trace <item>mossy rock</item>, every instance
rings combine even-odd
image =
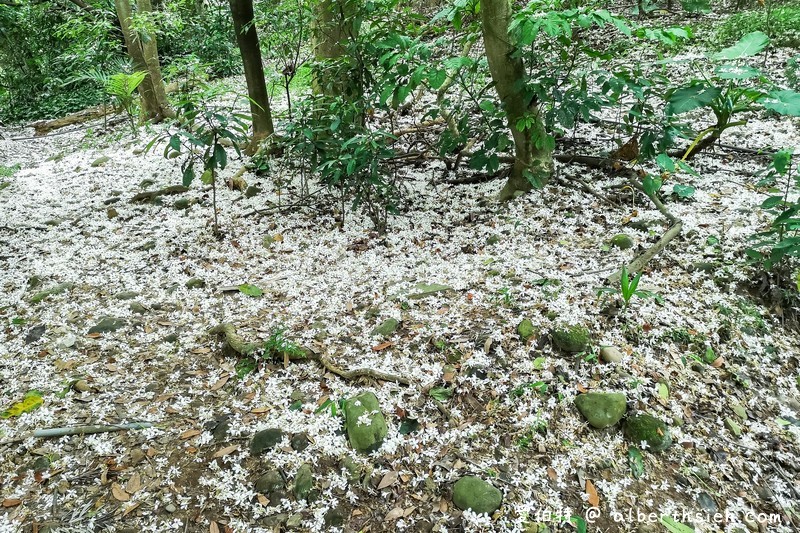
[[[614,425],[621,420],[625,413],[627,408],[627,399],[625,395],[621,393],[595,393],[584,393],[575,398],[575,404],[580,413],[584,416],[591,426],[598,429],[606,428]]]
[[[569,326],[564,326],[556,327],[551,333],[553,344],[559,349],[566,352],[576,353],[584,351],[588,348],[591,338],[589,330],[583,326],[579,325],[573,325]]]
[[[186,288],[191,289],[197,289],[206,287],[206,283],[204,279],[195,277],[193,277],[186,281],[185,284]]]
[[[502,493],[495,487],[489,483],[475,476],[464,476],[456,482],[453,488],[453,502],[459,509],[464,510],[469,509],[478,514],[486,513],[490,515],[502,506]]]
[[[295,497],[298,501],[306,499],[312,489],[314,481],[313,473],[311,467],[308,463],[304,463],[299,469],[295,477],[293,490]]]
[[[345,401],[344,407],[346,422],[346,429],[349,441],[353,448],[360,452],[369,452],[377,450],[381,445],[388,432],[388,428],[377,398],[372,392],[365,392]]]
[[[644,441],[647,445],[646,449],[653,452],[658,452],[663,451],[670,447],[672,443],[672,439],[667,425],[662,421],[648,414],[643,414],[628,418],[625,423],[623,433],[627,440],[637,447]]]
[[[270,428],[257,432],[253,437],[250,447],[250,451],[251,455],[256,456],[263,454],[264,452],[272,449],[280,443],[283,437],[283,431],[276,428]]]
[[[393,318],[389,318],[373,329],[371,333],[374,336],[388,337],[392,334],[398,329],[399,325],[399,321]]]
[[[622,233],[613,236],[609,241],[609,244],[622,250],[626,250],[631,248],[634,246],[634,242],[632,238],[626,234]]]
[[[127,324],[125,320],[112,317],[103,317],[100,321],[88,330],[88,334],[105,333],[114,332],[126,326]]]
[[[517,331],[520,337],[523,341],[527,341],[530,338],[536,333],[536,329],[530,319],[523,319],[517,327]]]

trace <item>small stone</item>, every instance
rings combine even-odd
[[[770,488],[763,486],[755,486],[754,489],[756,493],[762,501],[770,502],[774,501],[775,497],[773,492]]]
[[[78,392],[82,393],[87,392],[91,390],[91,388],[89,385],[86,380],[81,379],[77,381],[73,384],[73,388]]]
[[[672,440],[669,429],[664,422],[648,414],[643,414],[628,418],[624,425],[623,434],[634,446],[641,446],[642,441],[646,443],[646,450],[654,452],[659,452],[665,450],[671,446]]]
[[[251,455],[256,456],[260,455],[273,448],[280,443],[283,437],[283,431],[276,428],[270,428],[256,433],[251,441],[250,450]]]
[[[111,317],[103,317],[99,322],[88,330],[88,334],[101,333],[107,333],[114,332],[126,326],[126,322],[124,320]]]
[[[714,500],[709,494],[705,492],[700,492],[697,497],[697,501],[701,508],[709,513],[713,514],[718,511],[718,505]]]
[[[249,186],[248,186],[244,193],[244,196],[249,199],[261,193],[262,192],[260,187],[256,185],[251,185]]]
[[[493,514],[502,505],[502,493],[497,488],[485,481],[475,476],[464,476],[456,482],[453,488],[453,502],[460,510],[467,510],[469,509],[478,514]]]
[[[520,337],[524,341],[526,341],[534,335],[536,331],[530,319],[524,319],[517,325],[517,331]]]
[[[627,399],[625,395],[621,393],[586,393],[580,395],[575,398],[575,404],[580,412],[592,427],[599,429],[607,428],[614,425],[622,419],[627,409]]]
[[[191,204],[190,200],[186,198],[180,198],[173,203],[173,208],[179,210],[184,210],[189,208]]]
[[[118,196],[114,196],[103,201],[104,205],[111,205],[119,202],[120,201],[120,197]]]
[[[293,450],[298,451],[303,451],[308,447],[309,443],[308,436],[305,432],[301,432],[292,436],[290,440],[290,445]]]
[[[136,301],[129,303],[129,308],[131,312],[138,314],[143,314],[147,313],[147,309],[144,305],[137,301]]]
[[[91,164],[91,167],[98,167],[102,166],[106,163],[112,159],[108,156],[101,156],[93,161]]]
[[[586,350],[590,341],[590,333],[588,329],[579,325],[573,325],[565,327],[563,326],[554,329],[551,334],[554,345],[561,350],[567,352],[576,353],[581,352]]]
[[[116,209],[112,207],[108,207],[106,211],[107,217],[109,219],[113,219],[118,217],[118,213]]]
[[[497,245],[500,241],[500,237],[497,235],[490,235],[486,240],[486,244],[490,246]]]
[[[326,529],[335,528],[340,528],[344,525],[346,518],[346,514],[339,507],[335,507],[328,510],[324,517],[324,525]]]
[[[171,333],[167,335],[162,339],[162,342],[171,343],[177,342],[178,340],[178,335],[175,333]]]
[[[634,246],[634,242],[632,238],[625,234],[616,234],[609,240],[609,244],[622,250],[626,250],[631,248]]]
[[[188,280],[184,285],[189,289],[193,289],[204,288],[206,285],[206,281],[200,278],[195,277]]]
[[[314,480],[313,477],[313,473],[309,464],[305,463],[299,469],[295,477],[293,492],[298,501],[303,500],[307,497],[312,488]]]
[[[388,428],[376,396],[371,392],[364,392],[345,401],[344,407],[346,423],[346,430],[350,443],[355,450],[362,452],[370,452],[379,448],[388,433]]]
[[[742,432],[741,428],[732,418],[728,417],[725,420],[725,425],[728,430],[736,437],[740,437]]]
[[[30,329],[24,339],[27,345],[39,341],[46,331],[46,326],[42,325],[37,325]]]
[[[57,347],[65,349],[73,347],[76,343],[77,339],[75,335],[68,333],[59,339],[56,343]]]
[[[393,318],[390,318],[381,323],[381,324],[372,330],[371,334],[374,336],[388,337],[398,329],[399,325],[399,321]]]
[[[259,478],[256,482],[254,487],[255,491],[267,495],[269,495],[276,491],[285,488],[285,482],[283,476],[279,470],[270,470]]]
[[[134,299],[137,295],[138,297],[138,293],[134,291],[122,291],[115,294],[113,298],[120,300],[129,300]]]
[[[602,346],[599,353],[601,360],[607,363],[618,363],[622,361],[624,354],[620,350],[613,346]]]

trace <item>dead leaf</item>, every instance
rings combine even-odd
[[[207,347],[203,347],[201,348],[197,348],[192,350],[191,353],[194,354],[205,354],[210,353],[211,349]]]
[[[140,501],[138,502],[134,502],[123,511],[122,516],[123,517],[127,516],[130,513],[136,509],[140,506],[142,502]]]
[[[381,351],[393,345],[393,343],[389,341],[387,341],[372,347],[372,351],[377,352]]]
[[[239,446],[238,444],[236,445],[232,445],[221,449],[214,453],[213,458],[217,458],[226,456],[235,451],[238,450]]]
[[[128,481],[125,486],[125,491],[130,494],[134,494],[141,489],[142,485],[141,481],[141,477],[139,473],[134,473]]]
[[[395,521],[404,516],[404,509],[401,507],[394,507],[385,517],[384,521]]]
[[[388,487],[394,484],[397,480],[398,476],[398,472],[394,471],[390,471],[385,474],[379,483],[377,489],[380,490],[384,488]]]
[[[96,339],[102,337],[102,334],[100,333],[94,332],[96,333],[90,333],[85,336],[89,338]]]
[[[258,407],[253,409],[249,412],[252,414],[265,414],[271,411],[271,407]]]
[[[548,478],[552,481],[557,481],[558,477],[556,470],[551,467],[547,467],[547,472]]]
[[[580,383],[579,382],[576,386],[576,389],[581,393],[586,393],[588,392],[586,388]]]
[[[441,498],[439,504],[439,508],[440,512],[445,513],[447,512],[448,508],[448,503],[446,499],[445,498]]]
[[[284,238],[282,234],[275,234],[273,237],[273,241],[276,242],[283,242],[284,240]]]
[[[14,498],[8,498],[3,500],[2,505],[5,508],[9,508],[17,506],[21,504],[22,500]]]
[[[212,521],[210,522],[209,533],[220,533],[220,530],[216,522],[214,521]]]
[[[269,505],[270,501],[267,497],[261,494],[257,494],[257,499],[259,503],[260,504],[265,506]]]
[[[112,483],[111,489],[113,497],[119,501],[124,502],[130,500],[130,495],[117,483]]]
[[[197,436],[201,434],[202,432],[201,430],[195,429],[189,429],[180,434],[179,438],[183,440],[186,440]]]
[[[215,391],[218,390],[224,386],[230,378],[230,374],[223,376],[214,383],[210,388],[211,391]]]
[[[599,507],[600,500],[599,495],[596,489],[591,481],[587,479],[585,485],[585,490],[589,497],[588,500],[589,504],[594,507]]]
[[[414,506],[410,506],[410,507],[405,509],[403,515],[404,518],[410,516],[416,509],[416,507]]]
[[[721,356],[715,359],[710,365],[714,368],[720,368],[724,363],[724,358],[725,357]]]

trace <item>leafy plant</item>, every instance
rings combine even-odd
[[[279,328],[272,332],[270,336],[264,343],[263,348],[265,356],[270,357],[278,357],[285,356],[291,359],[296,358],[301,358],[305,357],[305,351],[296,343],[285,337],[285,329]]]
[[[447,400],[451,398],[453,394],[453,390],[449,388],[436,386],[430,389],[429,394],[432,398],[438,401],[442,402]]]
[[[251,297],[259,297],[263,295],[263,290],[258,287],[254,285],[245,283],[246,284],[239,285],[238,288],[239,291],[244,294]]]
[[[716,29],[716,39],[723,44],[728,44],[734,42],[750,32],[760,31],[769,35],[775,46],[794,48],[800,46],[800,7],[789,5],[754,11],[745,11],[731,15]]]
[[[663,298],[656,293],[646,290],[638,289],[639,282],[642,276],[641,271],[631,277],[627,269],[627,265],[623,265],[620,277],[620,287],[603,287],[595,289],[598,294],[607,293],[619,294],[622,299],[624,308],[627,308],[630,304],[631,299],[635,296],[642,298],[653,298],[658,302],[663,304]]]
[[[133,94],[148,74],[143,71],[136,71],[130,74],[120,72],[110,75],[106,81],[105,86],[105,90],[116,102],[118,106],[125,110],[130,120],[131,127],[135,134],[134,111],[134,106],[135,100]]]

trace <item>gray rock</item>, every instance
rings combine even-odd
[[[453,502],[459,509],[464,510],[470,509],[477,514],[481,514],[486,513],[490,515],[502,506],[502,493],[497,488],[485,481],[475,476],[464,476],[456,482],[453,488]]]
[[[174,504],[170,503],[165,506],[165,511],[169,513],[174,513],[177,511],[177,507]]]
[[[59,338],[56,344],[57,347],[65,349],[73,347],[76,343],[77,339],[75,335],[70,333],[66,333],[63,337]]]
[[[283,476],[279,470],[270,470],[258,478],[254,486],[255,491],[267,495],[269,495],[278,490],[285,488],[285,482]]]
[[[102,166],[106,163],[112,159],[108,156],[101,156],[93,161],[91,164],[91,167],[98,167]]]
[[[326,529],[335,528],[340,528],[344,525],[347,515],[345,511],[338,507],[334,507],[327,511],[324,517],[324,525]]]
[[[392,334],[398,329],[399,325],[399,321],[393,318],[389,318],[373,329],[371,333],[374,336],[388,337]]]
[[[701,508],[709,513],[713,514],[718,511],[718,506],[714,499],[706,492],[700,492],[697,497],[697,501]]]
[[[283,431],[276,428],[270,428],[256,433],[251,441],[250,450],[251,455],[256,456],[263,454],[264,452],[272,449],[280,443],[283,437]]]
[[[146,307],[141,303],[137,301],[136,301],[129,303],[129,308],[131,312],[138,314],[144,314],[148,311]]]
[[[189,208],[191,204],[190,200],[186,198],[181,198],[176,200],[173,204],[173,208],[179,210],[184,210]]]
[[[587,349],[590,341],[590,333],[588,329],[579,325],[566,326],[556,327],[551,333],[554,345],[562,351],[574,353],[581,352]]]
[[[657,452],[665,450],[671,446],[672,440],[668,427],[664,422],[648,414],[643,414],[628,418],[624,424],[623,435],[635,446],[640,446],[642,442],[646,442],[648,451]]]
[[[260,187],[256,185],[252,185],[248,186],[243,195],[247,198],[251,198],[261,193],[262,192]]]
[[[126,326],[125,320],[112,317],[103,317],[100,321],[88,330],[88,334],[101,333],[108,333],[117,331]]]
[[[30,344],[39,341],[46,331],[47,329],[45,325],[37,325],[30,329],[26,335],[24,339],[25,343]]]
[[[587,393],[579,395],[575,399],[575,404],[580,412],[592,427],[600,429],[606,428],[614,425],[622,419],[626,412],[627,408],[627,399],[625,395],[621,393]]]
[[[114,298],[120,300],[129,300],[134,299],[137,295],[138,297],[138,293],[134,291],[122,291],[122,292],[115,293]]]
[[[353,448],[360,452],[370,452],[379,448],[388,433],[388,429],[377,398],[372,392],[364,392],[345,401],[344,407],[346,422],[346,429],[349,441]]]
[[[293,450],[298,451],[303,451],[308,447],[309,443],[308,436],[305,432],[294,434],[290,440],[290,445]]]
[[[116,209],[112,207],[108,207],[106,211],[107,217],[109,219],[113,219],[118,217],[118,213]]]
[[[295,477],[293,489],[293,493],[298,501],[306,498],[311,490],[314,482],[313,473],[310,465],[305,462],[299,469]]]
[[[602,346],[599,353],[601,360],[607,363],[618,363],[622,361],[624,354],[620,350],[613,346]]]
[[[185,286],[189,289],[193,289],[204,288],[206,285],[205,279],[194,277],[186,281]]]

